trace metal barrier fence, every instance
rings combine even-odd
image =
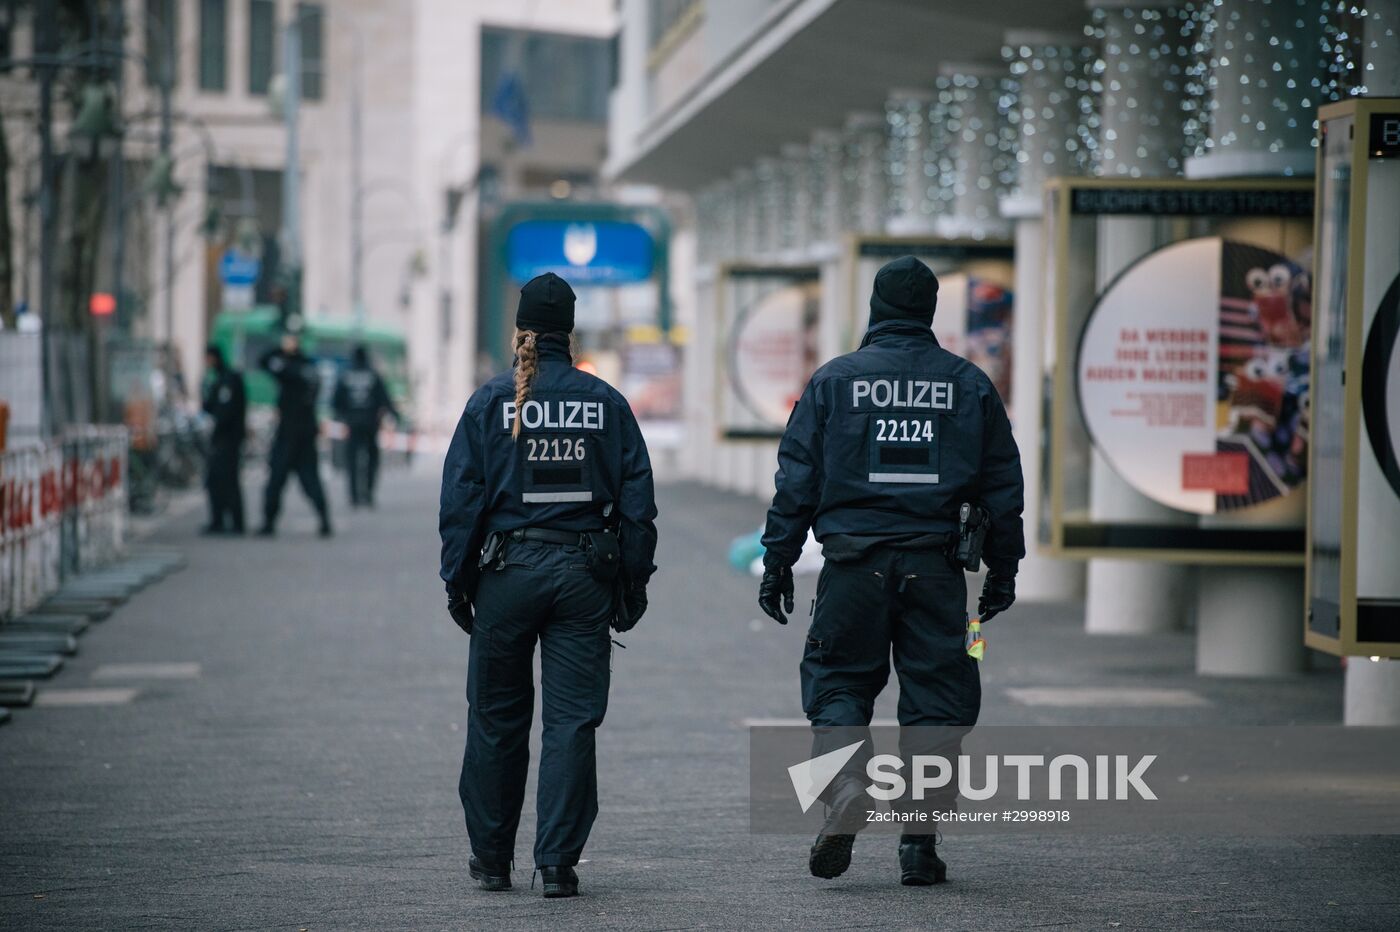
[[[127,510],[126,490],[128,434],[124,427],[86,426],[69,429],[60,440],[0,452],[0,624],[30,610],[57,591],[65,578],[101,565],[119,557],[124,544]]]

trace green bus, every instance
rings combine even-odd
[[[407,366],[405,337],[396,327],[368,323],[359,328],[349,319],[307,317],[301,335],[303,351],[320,362],[322,373],[322,406],[327,409],[338,372],[348,365],[352,349],[359,344],[367,346],[373,363],[382,375],[395,404],[407,419],[411,414],[411,389]],[[272,378],[257,366],[262,353],[279,345],[281,333],[281,315],[275,306],[261,305],[247,311],[223,311],[215,317],[210,340],[221,349],[230,365],[244,371],[249,406],[273,406],[276,402],[276,388]]]

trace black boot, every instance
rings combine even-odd
[[[478,881],[481,889],[494,892],[512,889],[509,866],[489,864],[472,855],[469,860],[469,870],[470,876]]]
[[[276,535],[275,526],[270,522],[265,522],[257,532],[257,536],[264,537],[272,537]]]
[[[849,868],[855,833],[866,827],[865,814],[869,799],[864,790],[864,783],[853,775],[839,778],[832,790],[827,818],[810,851],[809,870],[814,876],[825,879],[837,878]]]
[[[578,877],[572,866],[546,866],[539,868],[543,885],[543,897],[548,898],[558,898],[573,897],[578,895]]]
[[[898,849],[901,872],[901,884],[909,886],[926,886],[946,882],[946,864],[936,855],[936,835],[901,835]]]

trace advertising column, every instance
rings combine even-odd
[[[1400,215],[1392,206],[1400,200],[1400,98],[1357,98],[1321,108],[1317,217],[1318,249],[1311,426],[1313,483],[1309,503],[1306,644],[1346,658],[1344,721],[1354,725],[1400,725],[1400,576],[1395,571],[1400,544],[1400,249]]]

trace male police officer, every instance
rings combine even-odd
[[[321,382],[316,362],[301,351],[299,335],[289,331],[283,335],[280,348],[274,348],[263,355],[259,363],[279,384],[279,420],[269,457],[269,472],[264,494],[264,522],[259,532],[260,536],[273,536],[280,508],[282,493],[289,475],[294,471],[304,492],[317,511],[320,521],[320,535],[325,538],[332,534],[327,503],[320,479],[317,446],[318,429],[316,408]]]
[[[1011,607],[1017,563],[1023,555],[1023,481],[1019,457],[1001,399],[983,371],[940,347],[931,329],[938,284],[932,270],[911,256],[883,266],[874,280],[869,328],[858,350],[830,361],[813,375],[791,415],[780,446],[776,490],[763,539],[766,550],[759,601],[763,611],[782,624],[794,607],[792,570],[811,526],[825,557],[801,670],[803,703],[814,732],[814,756],[852,743],[850,731],[869,728],[875,699],[887,682],[891,650],[900,686],[898,709],[903,756],[933,750],[955,761],[962,733],[975,723],[981,702],[977,665],[966,653],[966,578],[948,554],[957,537],[964,502],[990,515],[984,554],[989,570],[978,609],[985,619]],[[810,853],[809,868],[817,877],[836,877],[849,866],[853,841],[873,801],[863,792],[871,743],[867,740],[823,796],[830,814]],[[919,886],[943,881],[946,869],[934,850],[935,835],[905,834],[898,844],[902,883]],[[923,804],[926,815],[949,811],[956,803],[956,782]],[[907,726],[961,726],[918,729]]]
[[[333,395],[332,406],[337,416],[347,427],[346,464],[352,507],[367,506],[372,508],[379,461],[378,433],[383,415],[388,414],[400,421],[400,417],[389,395],[383,379],[371,365],[367,348],[360,344],[354,348],[350,367],[341,373]]]
[[[219,347],[210,343],[206,350],[206,374],[202,402],[203,409],[214,421],[206,473],[206,485],[211,517],[203,532],[209,534],[244,534],[244,510],[239,475],[242,448],[246,431],[246,394],[242,374],[228,366]]]

